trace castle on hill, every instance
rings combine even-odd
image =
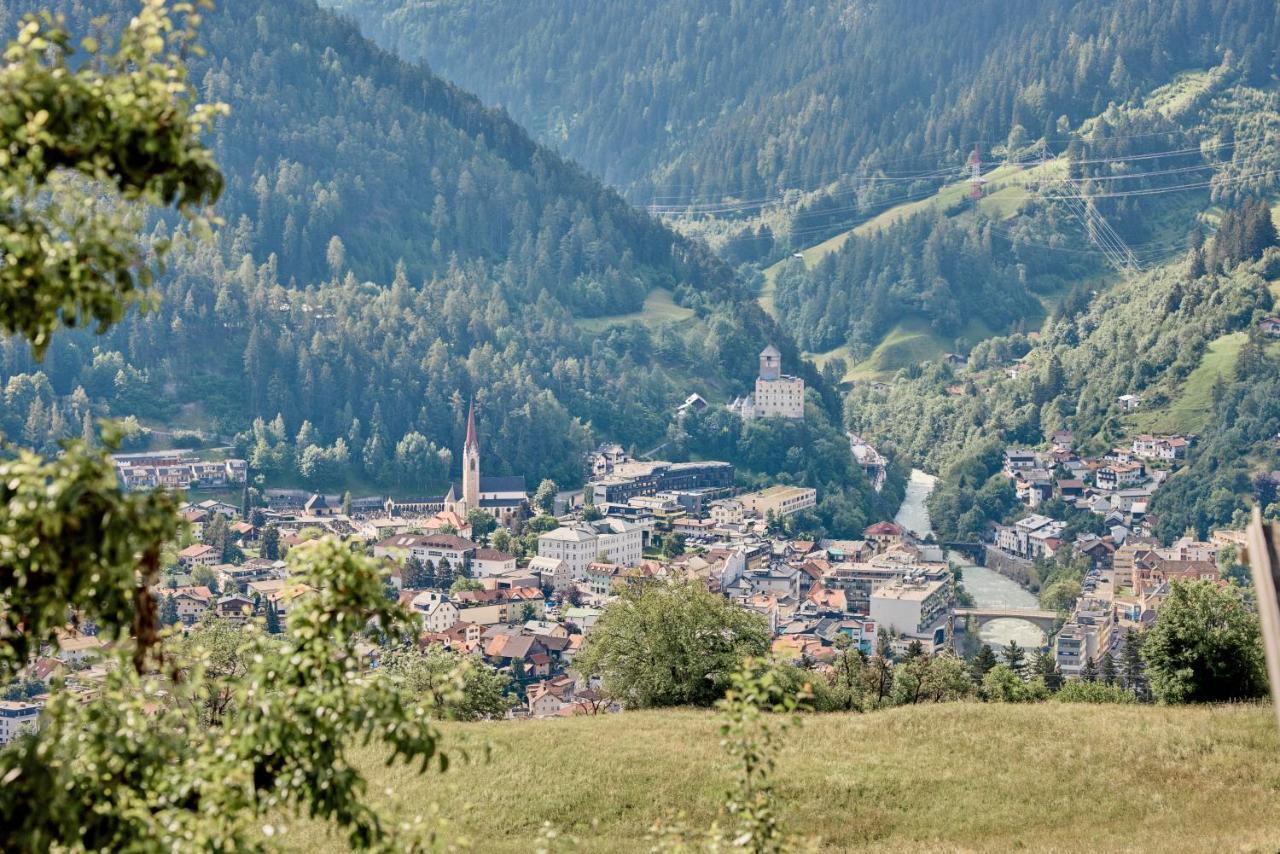
[[[783,418],[804,420],[804,380],[798,377],[782,374],[781,352],[771,343],[759,355],[759,371],[754,393],[736,399],[727,407],[745,420],[757,418]]]

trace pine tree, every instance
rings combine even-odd
[[[1125,643],[1122,655],[1122,672],[1123,686],[1141,697],[1144,693],[1144,663],[1141,656],[1141,636],[1133,629],[1129,629],[1126,635]]]
[[[1025,675],[1025,651],[1014,640],[1010,640],[1009,644],[1003,650],[1002,655],[1007,665],[1013,670],[1020,675]]]
[[[1103,656],[1101,660],[1100,674],[1103,682],[1109,686],[1116,684],[1118,673],[1117,664],[1111,652],[1107,651]]]
[[[265,628],[268,634],[279,634],[281,630],[279,615],[273,602],[268,600],[265,613]]]
[[[435,586],[448,591],[454,580],[454,573],[453,568],[450,562],[447,558],[441,558],[439,562],[436,566],[435,581]]]
[[[1052,652],[1042,650],[1036,654],[1033,664],[1033,671],[1035,675],[1042,679],[1047,687],[1052,691],[1056,691],[1062,686],[1062,676]]]
[[[173,626],[179,622],[179,617],[177,609],[176,597],[171,593],[168,595],[164,596],[160,611],[160,620],[163,626]]]
[[[990,645],[984,644],[970,661],[970,671],[976,684],[981,685],[984,675],[999,663]]]
[[[1081,671],[1080,677],[1083,681],[1092,683],[1097,681],[1098,673],[1097,666],[1092,656],[1086,658],[1084,666]]]
[[[405,562],[402,573],[402,580],[404,589],[422,589],[428,586],[426,582],[426,569],[421,560],[416,557],[410,556]]]
[[[274,561],[280,559],[280,540],[279,529],[274,525],[269,525],[262,531],[260,550],[261,556],[266,559]]]

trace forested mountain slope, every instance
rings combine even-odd
[[[580,480],[584,450],[605,438],[646,450],[665,442],[676,405],[694,390],[714,400],[745,392],[755,375],[759,349],[773,340],[795,370],[807,370],[817,411],[808,431],[775,436],[776,453],[751,459],[752,471],[808,479],[782,472],[791,443],[825,442],[840,455],[825,471],[828,523],[840,513],[849,532],[886,512],[851,462],[838,428],[838,400],[819,375],[801,366],[793,343],[755,304],[752,287],[700,245],[677,235],[559,156],[537,145],[514,123],[447,83],[370,45],[353,27],[309,0],[223,0],[200,26],[206,57],[192,59],[192,75],[208,98],[227,101],[232,115],[219,126],[216,152],[228,184],[217,210],[226,221],[212,242],[180,247],[169,257],[156,312],[132,315],[104,336],[72,333],[58,337],[41,364],[16,340],[0,342],[1,431],[30,445],[52,449],[59,438],[91,431],[93,417],[135,415],[153,427],[192,427],[236,441],[268,483],[430,495],[451,473],[468,397],[478,402],[487,473],[552,477],[565,486]],[[659,286],[681,305],[680,323],[615,324],[606,318],[632,313]],[[55,3],[77,33],[92,13],[127,14],[134,0],[103,4]],[[12,33],[18,14],[43,3],[26,1],[5,6],[2,23]],[[158,222],[150,232],[158,240],[181,230],[174,222]]]
[[[976,141],[988,149],[1013,139],[1060,138],[1059,118],[1069,126],[1166,81],[1179,69],[1215,66],[1230,52],[1253,82],[1265,80],[1275,67],[1280,14],[1270,0],[1124,0],[928,1],[670,0],[642,3],[601,0],[426,2],[418,0],[325,0],[355,17],[372,37],[407,56],[424,58],[445,75],[507,109],[521,122],[644,204],[693,205],[722,215],[724,200],[738,200],[737,211],[751,213],[789,189],[839,191],[826,217],[846,219],[874,210],[886,198],[938,185],[940,167],[954,175]],[[918,173],[918,184],[895,187],[876,180]]]
[[[312,0],[222,0],[206,15],[200,41],[208,56],[192,58],[191,75],[206,99],[227,101],[234,109],[219,126],[215,150],[228,182],[218,209],[236,235],[238,249],[264,259],[274,252],[281,277],[305,282],[330,272],[329,243],[340,234],[347,266],[361,279],[389,281],[399,260],[413,280],[446,270],[452,259],[511,265],[507,285],[529,302],[545,290],[579,314],[610,314],[638,308],[651,284],[727,288],[728,272],[700,249],[629,205],[576,166],[537,144],[509,118],[422,68],[401,61],[362,38],[351,24],[319,9]],[[136,9],[136,0],[94,2],[10,1],[0,23],[11,34],[20,13],[49,6],[67,14],[73,30],[84,32],[89,14],[123,16]]]

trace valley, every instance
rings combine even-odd
[[[789,0],[197,0],[8,0],[0,9],[0,517],[0,841],[3,850],[961,851],[1272,850],[1280,666],[1280,324],[1280,15],[1270,0],[1005,0],[806,3]]]

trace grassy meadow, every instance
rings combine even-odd
[[[786,734],[775,783],[788,833],[813,839],[822,851],[1275,851],[1280,848],[1280,743],[1270,707],[1140,707],[1045,704],[1023,706],[956,703],[900,708],[872,714],[805,716],[801,727]],[[353,759],[370,775],[370,790],[398,821],[437,814],[448,841],[482,852],[532,852],[544,822],[551,822],[568,850],[591,852],[647,851],[646,835],[653,823],[683,814],[688,827],[705,827],[717,818],[733,772],[720,747],[716,716],[706,711],[676,710],[566,719],[445,726],[449,750],[468,749],[470,762],[457,761],[445,774],[382,766],[378,752],[358,752]],[[340,842],[315,824],[289,827],[284,838],[294,851],[340,850]]]
[[[575,322],[579,327],[589,332],[597,333],[602,332],[611,326],[636,322],[652,328],[668,323],[681,323],[691,320],[695,314],[693,310],[674,303],[672,291],[664,288],[654,288],[647,296],[640,310],[625,314],[585,318],[579,318]]]

